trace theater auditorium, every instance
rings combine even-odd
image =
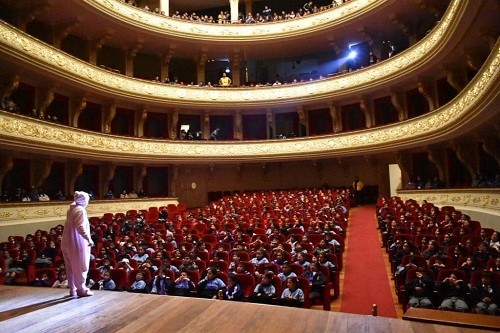
[[[499,1],[492,0],[67,0],[0,1],[0,329],[24,332],[134,332],[257,332],[379,331],[384,332],[475,332],[500,330],[500,226],[499,78],[500,74]],[[61,241],[66,215],[76,190],[89,193],[88,214],[93,245],[86,284],[93,292],[92,297],[69,297]]]

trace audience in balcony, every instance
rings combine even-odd
[[[244,17],[242,13],[239,13],[237,20],[233,23],[244,24],[274,22],[298,18],[329,9],[347,1],[333,0],[331,5],[327,6],[317,6],[311,1],[305,3],[302,8],[299,8],[298,10],[287,13],[283,11],[280,13],[273,12],[273,10],[267,6],[265,6],[261,13],[255,13],[255,18],[253,18],[252,13],[248,13],[247,17]],[[175,11],[171,16],[172,18],[203,23],[214,23],[223,24],[232,23],[229,11],[221,11],[215,20],[213,16],[205,15],[199,15],[194,12],[190,14],[186,12],[181,15],[179,11]],[[158,8],[152,10],[149,6],[145,5],[142,10],[159,15],[165,16],[165,13]],[[132,6],[137,7],[136,1],[130,0],[125,0],[124,2]]]

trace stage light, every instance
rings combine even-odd
[[[228,67],[226,67],[225,71],[226,73],[230,73],[230,68]]]
[[[351,51],[348,56],[350,59],[354,59],[357,55],[357,52],[355,51]]]

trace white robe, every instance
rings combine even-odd
[[[61,247],[64,258],[67,274],[68,282],[68,286],[70,290],[70,295],[74,296],[77,293],[84,293],[88,291],[85,284],[89,268],[91,247],[89,245],[91,241],[90,231],[90,227],[85,207],[88,203],[88,194],[85,199],[85,205],[80,205],[83,198],[75,196],[75,201],[70,206],[67,212],[67,217],[62,236]]]

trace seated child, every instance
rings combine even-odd
[[[271,304],[276,295],[275,296],[276,290],[275,286],[272,284],[273,276],[274,276],[273,272],[268,271],[263,275],[261,283],[256,286],[254,290],[252,299],[254,302],[266,304]]]
[[[287,288],[283,292],[281,296],[281,304],[286,306],[295,307],[301,307],[304,302],[304,295],[303,291],[299,287],[299,280],[295,277],[287,279]]]
[[[240,274],[250,274],[250,272],[246,270],[245,264],[243,262],[239,262],[236,266],[235,271],[234,269],[233,273]]]
[[[98,267],[99,272],[100,270],[101,275],[106,272],[111,270],[114,267],[110,264],[110,260],[108,259],[103,259],[102,261],[102,265]]]
[[[136,275],[136,279],[128,289],[129,292],[140,293],[147,293],[147,285],[145,281],[144,282],[145,276],[146,275],[142,272],[138,272]]]
[[[243,300],[243,295],[244,297],[242,290],[239,280],[237,276],[233,274],[229,274],[228,279],[228,284],[226,289],[224,292],[224,299],[228,300],[239,301]]]
[[[291,268],[291,264],[289,262],[285,262],[282,266],[281,269],[281,271],[278,275],[278,276],[282,282],[285,282],[288,278],[292,277],[296,277],[297,275],[293,272]]]
[[[204,298],[216,298],[218,290],[225,288],[226,286],[222,280],[218,276],[218,271],[213,268],[207,269],[206,277],[201,280],[198,285],[198,296]]]
[[[47,273],[43,273],[40,279],[38,278],[37,277],[33,283],[33,286],[42,287],[51,287],[51,286]]]
[[[114,281],[111,277],[111,273],[108,271],[102,274],[102,280],[99,281],[99,289],[104,290],[110,290],[112,291],[116,289],[116,285]]]
[[[158,274],[154,279],[152,284],[151,293],[154,294],[165,295],[173,293],[172,292],[174,287],[174,283],[168,276],[166,267],[162,267],[158,270]]]
[[[498,307],[500,300],[500,289],[498,285],[493,284],[493,276],[490,272],[486,272],[482,275],[480,283],[472,287],[472,294],[475,304],[476,309],[478,314],[494,315],[498,314]]]
[[[189,279],[187,271],[181,271],[179,277],[173,282],[175,283],[174,287],[173,294],[177,296],[191,296],[195,293],[196,288],[193,282]]]
[[[232,257],[232,261],[230,262],[228,267],[229,271],[233,271],[235,270],[237,265],[241,260],[241,255],[237,253],[233,253]]]
[[[67,277],[65,269],[58,272],[57,279],[52,286],[54,288],[69,288],[68,285]]]
[[[326,278],[321,270],[321,265],[318,261],[311,264],[308,271],[304,272],[305,277],[310,281],[311,287],[310,298],[311,300],[321,298],[323,293],[324,286],[326,281]]]

